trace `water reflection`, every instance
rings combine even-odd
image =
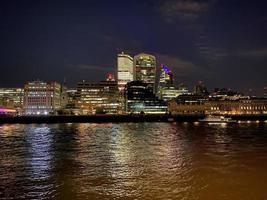
[[[266,171],[267,163],[267,126],[261,123],[240,124],[223,126],[198,123],[143,123],[101,124],[87,123],[81,124],[70,123],[66,124],[42,125],[0,125],[0,147],[1,151],[0,168],[0,199],[145,199],[194,199],[265,199],[267,183],[267,175]]]
[[[26,169],[28,181],[34,184],[27,188],[28,192],[27,197],[31,199],[51,199],[55,193],[54,187],[54,183],[51,179],[52,163],[53,159],[53,155],[52,144],[53,136],[51,132],[50,133],[50,129],[46,124],[41,126],[32,126],[27,129],[26,141],[28,145],[26,164],[27,168]]]

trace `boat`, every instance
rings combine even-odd
[[[202,122],[217,123],[233,123],[237,121],[232,119],[233,118],[222,116],[209,115],[203,119],[198,120]]]

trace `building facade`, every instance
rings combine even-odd
[[[134,80],[139,81],[143,81],[144,83],[148,83],[152,87],[154,92],[155,92],[156,73],[156,60],[155,56],[148,54],[142,53],[135,56],[134,57]]]
[[[173,86],[173,74],[171,70],[166,66],[162,64],[160,67],[160,74],[158,87],[160,88],[169,86]]]
[[[205,112],[205,99],[203,99],[203,96],[190,94],[191,95],[181,95],[174,99],[168,102],[168,111],[169,113],[174,115],[177,114],[204,114]]]
[[[55,114],[58,109],[60,109],[61,101],[61,86],[59,83],[55,82],[48,82],[48,83],[40,81],[32,81],[34,82],[29,82],[25,84],[24,91],[24,114],[29,115],[40,115]]]
[[[207,101],[205,104],[205,112],[208,114],[214,114],[235,115],[254,115],[267,114],[267,98],[250,98],[248,99],[229,100]]]
[[[169,101],[175,98],[180,95],[185,94],[189,93],[187,92],[189,91],[180,90],[177,88],[173,86],[169,86],[165,87],[159,88],[159,90],[157,94],[159,98],[160,99],[167,102],[168,101]]]
[[[153,92],[153,88],[150,87],[149,83],[145,83],[141,81],[135,81],[127,83],[125,93],[125,108],[126,113],[131,114],[165,114],[167,111],[167,105],[164,101],[160,100],[155,96]]]
[[[124,89],[126,84],[129,82],[133,81],[133,59],[130,55],[126,54],[125,55],[123,51],[122,53],[117,55],[117,75],[118,87],[119,91],[125,90]]]
[[[23,107],[24,91],[24,89],[22,88],[0,88],[0,105],[6,107],[20,109]]]
[[[175,87],[173,83],[173,74],[171,70],[166,66],[165,65],[161,65],[160,70],[159,82],[158,84],[157,95],[159,98],[160,99],[166,101],[166,102],[177,97],[178,96],[184,94],[188,94],[188,90],[186,87],[182,87],[182,85],[179,85],[179,87]]]
[[[120,106],[118,98],[119,91],[118,90],[118,85],[116,81],[104,81],[96,82],[82,81],[78,83],[77,90],[77,99],[78,107],[81,111],[81,114],[85,115],[90,114],[116,114],[119,112]]]
[[[192,99],[188,97],[182,99],[179,95],[179,97],[170,101],[168,105],[168,109],[170,113],[175,114],[189,113],[191,114],[196,113],[220,115],[263,115],[267,114],[267,98],[242,98],[229,100],[223,99],[218,100],[210,99],[204,99],[200,96],[193,95],[196,97]]]

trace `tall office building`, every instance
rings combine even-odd
[[[158,88],[166,87],[169,86],[173,86],[173,74],[171,70],[166,66],[162,64],[160,68],[160,74]]]
[[[141,81],[142,81],[145,83],[151,84],[153,88],[154,92],[155,92],[156,71],[156,60],[155,56],[143,53],[134,56],[134,80]]]
[[[175,98],[180,95],[186,93],[188,93],[188,90],[185,90],[175,87],[173,83],[173,74],[171,70],[166,66],[165,65],[161,65],[160,72],[159,82],[158,84],[157,95],[159,99],[166,101],[168,101]]]
[[[126,54],[125,55],[123,51],[122,53],[117,55],[117,73],[118,85],[119,91],[125,90],[124,89],[125,85],[129,82],[133,81],[133,59],[130,55]]]
[[[24,91],[24,113],[27,115],[43,115],[55,113],[55,111],[59,109],[60,107],[61,99],[61,87],[59,83],[55,82],[47,82],[49,83],[39,81],[35,81],[33,82],[29,82],[25,84]]]

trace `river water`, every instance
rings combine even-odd
[[[146,200],[150,199],[207,200],[262,200],[267,199],[267,124],[259,123],[224,125],[214,125],[195,123],[109,123],[102,124],[86,123],[60,124],[0,125],[0,199],[46,199],[79,200],[88,199],[92,200],[99,199],[138,199]]]

